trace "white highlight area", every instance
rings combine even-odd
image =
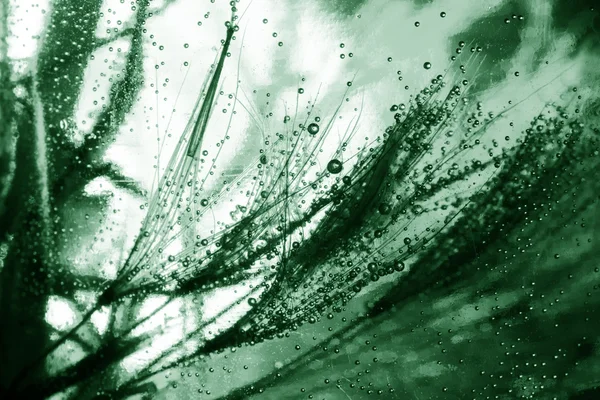
[[[233,325],[245,315],[253,307],[250,305],[251,299],[257,300],[263,289],[257,290],[251,294],[254,288],[259,284],[262,279],[258,278],[231,287],[215,290],[207,296],[202,309],[202,316],[203,320],[206,325],[203,329],[203,336],[208,340],[216,336],[217,333],[226,329]]]
[[[63,331],[71,327],[75,324],[76,314],[69,303],[69,302],[57,296],[50,296],[47,303],[45,318],[47,323],[57,330]]]

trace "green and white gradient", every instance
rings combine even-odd
[[[3,92],[0,117],[5,116],[0,137],[0,307],[2,322],[1,392],[12,398],[94,399],[107,398],[204,399],[590,399],[600,395],[598,206],[600,111],[600,8],[593,1],[545,0],[236,0],[233,39],[225,50],[232,5],[223,0],[81,1],[59,0],[40,2],[2,0],[0,57]],[[193,123],[212,106],[199,149],[190,156],[187,145],[198,132]],[[330,167],[331,159],[343,163],[339,174]],[[213,103],[209,96],[211,83],[219,86]],[[215,67],[226,51],[222,71]],[[320,128],[311,135],[311,122]]]

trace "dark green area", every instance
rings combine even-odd
[[[107,42],[94,38],[102,2],[57,0],[39,58],[37,75],[11,81],[8,65],[0,65],[0,147],[0,182],[11,185],[0,200],[0,242],[5,252],[0,279],[0,398],[43,399],[71,388],[68,399],[191,398],[208,395],[221,399],[368,398],[372,395],[390,399],[535,398],[587,399],[599,394],[600,282],[598,232],[600,150],[597,100],[598,72],[588,69],[584,89],[592,89],[592,98],[579,97],[573,87],[563,94],[565,106],[547,105],[522,132],[507,134],[499,124],[504,115],[490,116],[474,103],[462,102],[467,87],[484,90],[510,77],[510,60],[517,52],[527,16],[523,2],[513,0],[449,39],[453,49],[466,42],[458,64],[480,45],[486,57],[477,80],[467,85],[438,77],[405,104],[386,105],[380,115],[394,121],[351,161],[344,157],[344,143],[314,178],[302,174],[320,152],[329,123],[314,117],[278,126],[277,142],[260,148],[248,176],[263,183],[247,193],[248,204],[230,206],[237,219],[217,233],[201,238],[192,230],[181,253],[157,256],[176,230],[227,197],[200,191],[194,169],[200,150],[235,27],[228,24],[215,73],[211,75],[184,134],[191,146],[174,155],[160,188],[146,203],[147,217],[130,253],[125,256],[115,280],[75,275],[64,254],[82,232],[102,229],[108,195],[86,196],[82,187],[98,176],[109,178],[118,186],[142,197],[142,190],[102,157],[135,104],[144,84],[143,47],[150,2],[137,0],[132,26],[115,35],[131,41],[122,70],[111,83],[107,103],[80,147],[70,139],[64,121],[72,120],[92,52]],[[148,348],[159,330],[136,336],[131,333],[149,317],[140,317],[141,304],[151,295],[163,295],[171,301],[183,298],[193,305],[194,317],[201,318],[201,297],[211,290],[249,281],[262,273],[272,279],[240,300],[251,306],[250,311],[208,339],[201,325],[186,330],[183,339],[167,349],[142,372],[130,375],[119,363],[134,352]],[[552,29],[573,32],[580,49],[597,35],[598,17],[586,1],[560,2],[553,10]],[[80,323],[57,336],[43,319],[49,294],[73,300],[81,288],[98,296],[79,308]],[[90,326],[91,314],[103,307],[112,310],[107,333],[98,335]],[[68,340],[82,345],[82,359],[54,360],[57,348]],[[325,5],[346,16],[354,15],[364,1],[335,1]],[[291,236],[319,218],[309,237]],[[260,365],[264,357],[272,362],[258,372],[244,363]],[[549,48],[541,47],[533,65],[540,65]],[[177,353],[190,342],[198,345],[186,355]],[[234,183],[223,183],[224,192],[238,190]],[[53,372],[43,364],[47,361],[63,368]],[[20,84],[24,90],[18,97],[12,89]],[[409,234],[415,220],[422,225]]]
[[[322,2],[323,6],[332,11],[344,16],[351,17],[356,15],[362,5],[363,6],[368,0],[323,0]]]
[[[521,20],[512,18],[512,16],[526,15],[526,9],[522,2],[517,0],[511,0],[483,17],[472,22],[467,30],[449,38],[450,53],[458,55],[455,50],[460,47],[459,43],[464,42],[466,46],[460,50],[466,54],[470,54],[472,48],[481,47],[485,55],[485,59],[481,63],[480,69],[482,72],[473,83],[471,91],[485,90],[503,80],[514,71],[510,71],[510,61],[518,49],[521,43],[521,32],[525,25]],[[507,18],[511,23],[504,23]]]

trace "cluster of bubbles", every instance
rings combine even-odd
[[[348,163],[340,158],[342,148],[328,161],[322,173],[313,176],[311,168],[331,127],[317,119],[310,121],[310,109],[303,122],[294,127],[289,116],[284,117],[282,129],[260,154],[255,168],[249,167],[234,180],[208,195],[203,189],[204,181],[199,175],[198,152],[221,69],[220,63],[214,70],[162,179],[160,187],[152,199],[144,225],[131,257],[121,271],[121,277],[103,296],[104,301],[133,294],[157,291],[177,295],[229,286],[258,275],[263,278],[262,293],[249,295],[252,310],[219,340],[232,345],[247,342],[254,343],[307,322],[314,322],[328,310],[336,311],[369,285],[408,270],[407,266],[443,237],[489,187],[492,176],[508,161],[537,146],[520,146],[513,152],[488,139],[488,128],[499,116],[485,115],[481,103],[473,107],[468,100],[469,80],[451,86],[441,74],[407,103],[392,104],[393,122],[377,140],[370,143]],[[212,214],[213,205],[223,203],[233,193],[244,193],[247,202],[235,206],[228,214],[233,218],[207,237],[196,235],[196,227]],[[541,129],[556,131],[556,121],[545,118]],[[227,53],[227,48],[236,26],[229,24],[223,54]],[[529,156],[532,171],[542,155]],[[178,241],[185,243],[181,249],[172,252],[170,245]],[[487,199],[480,207],[489,207],[494,201]],[[505,174],[520,174],[514,170],[502,169]],[[528,135],[526,142],[541,139]],[[423,68],[430,69],[432,63],[426,62]],[[514,192],[523,185],[509,188]]]

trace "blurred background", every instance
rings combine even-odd
[[[2,77],[5,87],[13,86],[2,105],[4,122],[17,115],[0,133],[0,214],[3,232],[0,241],[0,264],[5,282],[9,265],[16,265],[9,251],[19,241],[17,199],[38,199],[40,219],[54,219],[52,264],[62,266],[57,278],[37,280],[42,287],[52,287],[35,313],[43,312],[44,330],[51,339],[79,322],[102,285],[115,279],[139,232],[149,203],[222,47],[232,6],[224,0],[102,1],[2,1]],[[428,0],[302,0],[243,0],[236,3],[239,29],[230,47],[214,107],[201,148],[207,164],[200,170],[208,193],[219,191],[257,160],[266,138],[282,130],[284,116],[304,118],[308,112],[332,123],[316,171],[340,145],[348,125],[356,128],[349,152],[380,135],[393,121],[390,105],[407,103],[440,73],[452,81],[469,80],[469,100],[493,114],[503,114],[483,136],[485,142],[516,140],[547,105],[579,103],[576,111],[589,129],[597,129],[600,112],[598,64],[600,60],[600,13],[594,1],[544,0]],[[367,399],[373,396],[386,399],[593,398],[600,393],[600,370],[598,330],[598,207],[596,203],[574,218],[566,214],[529,223],[526,218],[497,242],[485,244],[458,279],[439,287],[416,274],[423,287],[386,312],[371,318],[364,315],[369,305],[391,287],[391,280],[360,294],[339,313],[260,344],[233,349],[158,373],[151,379],[159,389],[151,398]],[[180,344],[186,334],[248,294],[253,281],[173,301],[136,330],[140,334],[161,326],[149,345],[121,361],[123,380],[136,374],[170,346],[194,347],[194,343]],[[30,108],[43,116],[30,147],[30,158],[22,158],[18,145],[19,117]],[[47,364],[50,371],[72,364],[86,353],[83,344],[68,340]],[[225,205],[192,233],[205,237],[230,220],[226,212],[245,196],[233,192]],[[203,329],[206,337],[233,324],[252,308],[244,302]],[[111,318],[106,307],[91,315],[91,335],[101,338]],[[138,311],[150,315],[165,298],[150,295]],[[35,194],[15,194],[16,188],[43,182],[46,188]],[[19,159],[38,166],[36,175],[18,170]],[[37,76],[38,95],[30,95],[26,79]],[[573,191],[573,196],[595,189],[582,181]],[[1,293],[5,313],[11,298],[5,285]],[[583,174],[588,181],[597,180],[595,170]],[[471,238],[473,249],[482,244],[476,236]],[[6,365],[20,357],[13,350]],[[73,389],[55,398],[75,396]],[[37,98],[30,107],[19,102]]]

